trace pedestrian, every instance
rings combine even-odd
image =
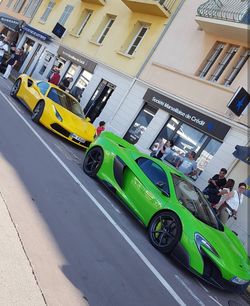
[[[66,79],[65,77],[59,85],[59,89],[60,88],[65,91],[68,90],[70,84],[73,80],[73,78],[71,77],[66,77]]]
[[[9,46],[7,38],[3,39],[5,40],[0,41],[0,65],[2,64],[3,58],[5,53],[9,52]]]
[[[208,186],[203,190],[203,194],[208,196],[208,200],[209,202],[214,204],[218,203],[217,200],[217,195],[220,189],[224,187],[227,182],[225,175],[227,174],[227,170],[225,168],[221,168],[221,169],[218,174],[216,174],[211,178],[208,181]]]
[[[3,76],[3,78],[8,79],[9,76],[13,68],[18,64],[21,59],[21,57],[23,54],[22,49],[17,48],[15,52],[16,53],[13,53],[7,62],[7,64],[8,64],[5,72]]]
[[[225,200],[221,205],[218,211],[218,215],[220,220],[223,224],[226,224],[229,218],[232,217],[236,220],[237,218],[237,212],[240,205],[242,204],[243,200],[243,192],[246,191],[246,184],[243,182],[238,185],[238,189],[232,191],[227,195]]]
[[[177,163],[176,166],[177,169],[187,176],[192,177],[196,175],[197,173],[197,163],[195,160],[196,154],[194,151],[190,151],[188,154],[188,156],[180,159]]]
[[[53,71],[54,71],[51,75],[48,81],[49,82],[55,85],[58,85],[61,77],[60,74],[60,69],[58,67],[54,67]]]
[[[106,125],[105,121],[101,121],[100,120],[99,125],[96,130],[96,137],[98,137],[105,129],[105,123]]]
[[[170,153],[171,149],[174,145],[173,141],[172,140],[168,140],[164,143],[165,142],[161,142],[162,144],[159,149],[158,152],[157,152],[155,157],[159,159],[163,159],[162,160]]]
[[[215,188],[216,195],[211,203],[213,208],[217,210],[218,210],[220,206],[225,200],[227,195],[232,191],[235,184],[235,181],[232,179],[228,179],[226,184],[225,184],[223,188],[219,189],[219,191],[218,192]]]
[[[76,86],[74,86],[72,90],[70,92],[71,95],[76,98],[79,103],[80,101],[81,100],[84,89],[85,88],[81,89],[80,87]]]

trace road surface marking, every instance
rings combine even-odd
[[[177,275],[175,275],[176,279],[182,284],[189,293],[200,305],[205,306],[205,305],[193,292],[183,280]]]
[[[0,91],[1,95],[16,113],[20,117],[33,133],[48,150],[65,170],[79,186],[88,196],[93,202],[96,206],[116,229],[125,240],[139,257],[149,269],[161,283],[168,292],[169,292],[179,305],[186,306],[186,304],[170,285],[157,270],[135,244],[121,228],[108,213],[102,206],[95,198],[86,188],[75,175],[64,163],[43,139],[35,130],[25,118],[20,114],[16,108],[6,96]]]
[[[210,298],[219,305],[222,306],[224,306],[220,303],[219,302],[215,297],[214,299],[214,297],[209,295]]]
[[[112,202],[104,193],[102,190],[98,189],[97,188],[98,193],[100,193],[103,198],[108,202],[109,202],[112,207],[117,213],[121,214],[121,212]]]
[[[201,283],[198,279],[197,281],[198,283],[208,294],[209,290],[202,284]]]

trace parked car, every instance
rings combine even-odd
[[[85,118],[79,102],[72,96],[55,85],[45,81],[36,81],[27,75],[23,74],[16,79],[10,92],[10,95],[23,101],[32,114],[31,119],[37,123],[39,122],[47,128],[57,134],[82,147],[88,147],[90,143],[94,140],[96,128],[89,122],[89,118]]]
[[[218,287],[231,290],[244,290],[250,282],[250,263],[247,253],[239,239],[228,227],[223,225],[217,218],[203,194],[188,178],[171,166],[167,165],[161,161],[140,152],[136,147],[110,132],[103,132],[89,147],[84,158],[83,167],[84,172],[91,177],[100,179],[125,205],[142,224],[147,228],[149,240],[155,248],[164,253],[171,254],[185,266],[201,278]]]

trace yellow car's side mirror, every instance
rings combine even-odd
[[[88,122],[90,122],[92,120],[88,117],[87,117],[84,119]]]

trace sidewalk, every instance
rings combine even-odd
[[[15,226],[12,221],[1,193],[0,191],[0,239],[1,243],[0,254],[0,306],[42,306],[46,305],[41,292],[38,286],[29,262],[24,251]]]

